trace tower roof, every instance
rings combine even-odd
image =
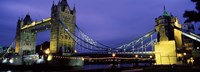
[[[25,25],[29,23],[30,22],[32,22],[31,18],[29,14],[27,14],[24,19],[25,20],[23,20]]]
[[[168,12],[166,10],[164,5],[164,9],[163,16],[169,16]]]
[[[61,5],[66,6],[68,6],[68,4],[67,0],[62,0],[61,3]]]
[[[21,22],[21,18],[19,16],[17,23],[20,23]]]
[[[74,3],[73,12],[76,12],[76,8]]]
[[[54,0],[53,0],[52,9],[54,6]]]
[[[65,11],[66,6],[70,11],[70,8],[68,4],[67,0],[63,0],[60,2],[59,0],[58,6],[60,6],[62,11]]]

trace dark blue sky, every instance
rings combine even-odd
[[[195,6],[196,5],[189,0],[68,0],[69,6],[70,4],[71,9],[73,8],[74,4],[76,5],[77,15],[77,25],[88,35],[92,38],[104,44],[115,47],[128,42],[144,34],[153,29],[155,24],[154,19],[159,16],[162,15],[163,11],[163,6],[165,5],[168,12],[179,18],[179,22],[182,24],[185,20],[182,16],[185,10],[194,10]],[[50,13],[51,7],[53,0],[0,0],[0,45],[5,45],[5,46],[9,45],[14,38],[15,34],[16,27],[16,23],[18,19],[18,17],[23,17],[28,13],[30,14],[33,20],[41,20],[41,19],[50,17]],[[51,32],[47,31],[38,34],[37,43],[38,44],[43,42],[47,40],[49,40],[50,33]],[[56,5],[58,1],[59,0],[55,0]]]

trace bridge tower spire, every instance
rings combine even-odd
[[[166,11],[165,4],[163,8],[164,9],[163,14],[163,16],[169,16],[168,12]]]
[[[54,0],[53,0],[52,9],[54,6]]]
[[[74,3],[73,12],[76,13],[76,7]]]

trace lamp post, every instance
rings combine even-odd
[[[113,52],[112,57],[115,58],[116,54],[114,53]]]
[[[187,63],[187,53],[185,51],[183,54],[183,63]]]
[[[183,53],[184,56],[188,55],[186,54],[188,53]]]
[[[138,55],[136,53],[135,58],[136,58],[135,61],[135,65],[138,66]]]
[[[76,49],[75,51],[74,49],[74,53],[77,53]]]
[[[138,58],[138,55],[135,55],[135,58]]]
[[[113,60],[113,67],[115,67],[115,58],[116,54],[114,53],[112,54]]]

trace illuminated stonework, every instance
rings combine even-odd
[[[156,25],[156,30],[158,34],[157,35],[158,42],[156,43],[155,44],[155,48],[154,46],[155,50],[156,54],[155,53],[156,60],[156,64],[176,64],[177,62],[177,52],[175,51],[182,49],[182,36],[180,31],[174,28],[179,28],[180,30],[181,26],[178,22],[178,19],[172,15],[169,15],[164,9],[164,11],[163,15],[158,17],[158,18],[155,19]]]
[[[17,26],[16,37],[16,45],[15,52],[21,54],[19,55],[26,54],[34,54],[35,52],[36,40],[36,36],[38,32],[42,32],[47,30],[51,30],[50,45],[50,53],[62,53],[66,52],[70,53],[74,52],[74,46],[75,44],[72,38],[65,32],[63,27],[61,25],[59,21],[60,18],[66,25],[69,29],[69,31],[73,34],[75,34],[76,15],[76,13],[75,6],[71,11],[70,8],[66,0],[62,0],[61,2],[59,1],[58,5],[53,4],[51,10],[51,18],[44,19],[40,21],[36,22],[31,20],[31,18],[29,14],[28,13],[24,19],[22,19],[22,18],[18,20]]]
[[[165,12],[164,10],[163,16],[159,16],[159,17],[155,19],[156,24],[155,28],[156,26],[156,31],[158,32],[157,36],[158,40],[158,42],[163,41],[175,40],[176,46],[177,49],[181,49],[182,47],[182,35],[180,31],[173,28],[177,27],[175,28],[181,28],[181,24],[178,23],[178,19],[172,15],[167,14],[166,10]]]
[[[36,38],[36,33],[31,30],[33,29],[29,29],[21,30],[21,28],[28,25],[32,23],[32,22],[31,18],[29,14],[28,13],[24,19],[19,19],[17,24],[16,39],[16,45],[15,52],[21,54],[19,55],[26,54],[33,54],[35,53],[35,49],[36,43],[35,44]]]
[[[162,64],[167,64],[165,65],[172,64],[176,64],[177,63],[176,52],[176,48],[175,41],[173,40],[169,41],[163,41],[155,43],[155,52],[156,64],[159,64],[157,65]]]
[[[76,16],[76,12],[75,8],[71,11],[69,6],[68,5],[66,0],[62,0],[62,1],[57,4],[59,5],[54,5],[53,3],[51,14],[51,19],[52,17],[51,21],[52,25],[51,26],[51,32],[50,45],[50,49],[51,53],[57,53],[62,51],[69,52],[74,52],[74,44],[75,44],[72,38],[65,32],[63,27],[61,25],[59,21],[59,19],[60,19],[65,22],[66,25],[73,34],[75,33],[75,28]]]

